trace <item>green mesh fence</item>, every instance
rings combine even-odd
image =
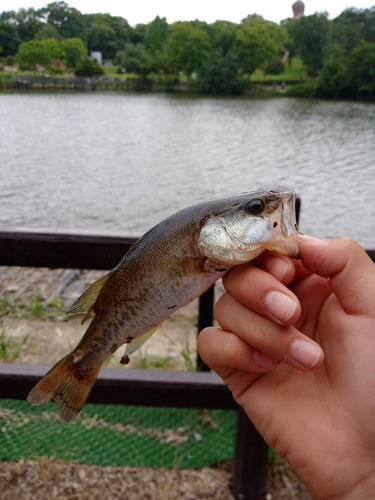
[[[0,400],[0,460],[16,460],[22,458],[36,459],[42,456],[47,456],[62,460],[91,464],[125,466],[123,465],[177,468],[195,468],[205,465],[210,465],[233,457],[236,420],[236,411],[140,407],[113,405],[86,405],[79,418],[69,424],[62,422],[55,411],[56,407],[52,403],[38,407],[32,407],[27,401],[9,400]]]

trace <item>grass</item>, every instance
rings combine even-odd
[[[285,72],[278,75],[268,75],[264,74],[262,70],[257,71],[250,76],[250,81],[286,81],[303,79],[307,79],[307,72],[306,68],[303,64],[302,60],[298,57],[294,57],[291,62],[290,67],[286,66]]]
[[[17,342],[10,338],[7,334],[4,328],[3,322],[0,320],[0,361],[5,362],[12,363],[16,361],[19,356],[21,351],[28,341],[31,336],[31,332],[27,333],[21,341]]]
[[[119,74],[117,72],[119,68],[120,67],[115,65],[111,66],[107,66],[105,65],[100,67],[103,69],[105,75],[110,75],[116,77],[114,76],[119,76]]]
[[[53,321],[63,320],[66,321],[71,318],[65,315],[64,306],[64,301],[54,297],[47,306],[39,293],[34,293],[23,298],[13,299],[10,293],[0,298],[0,318],[6,316],[16,319],[35,319]]]
[[[314,96],[317,87],[317,83],[314,81],[308,81],[306,82],[301,82],[293,85],[289,87],[286,91],[286,95],[292,97],[305,97],[309,98]]]
[[[135,366],[135,368],[144,370],[151,369],[157,369],[164,370],[171,367],[172,361],[173,363],[173,358],[169,356],[165,357],[149,357],[146,351],[140,350],[139,353],[139,357]]]
[[[188,339],[187,339],[184,350],[181,353],[182,357],[184,358],[185,364],[187,371],[196,371],[196,367],[191,358]]]

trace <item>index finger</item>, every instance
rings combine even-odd
[[[274,277],[270,274],[248,263],[247,265],[237,266],[224,276],[223,280],[223,284],[226,290],[239,302],[244,306],[270,319],[274,322],[280,325],[292,324],[299,318],[301,311],[299,300],[294,293]]]
[[[306,269],[300,260],[292,259],[286,256],[273,251],[265,251],[256,259],[251,263],[255,266],[268,272],[282,283],[288,286],[291,282],[295,283],[300,281],[311,275],[311,272]]]

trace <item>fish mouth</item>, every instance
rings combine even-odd
[[[270,216],[271,241],[267,248],[278,252],[291,257],[297,258],[299,257],[298,236],[298,231],[295,208],[296,202],[296,196],[294,192],[290,191],[279,194],[281,199],[277,208]]]

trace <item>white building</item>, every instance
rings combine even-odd
[[[97,61],[99,65],[102,65],[102,52],[98,51],[91,51],[90,54],[90,59],[95,60]]]

